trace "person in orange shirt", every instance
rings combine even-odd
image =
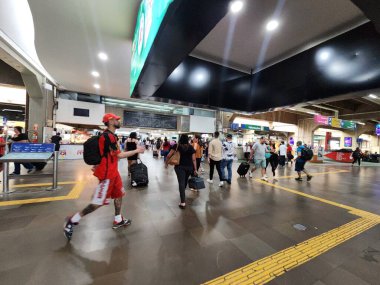
[[[196,167],[197,173],[199,169],[201,164],[201,160],[203,155],[203,147],[200,142],[201,142],[201,138],[199,135],[195,135],[195,136],[193,139],[192,145],[195,151],[196,163],[197,169]]]

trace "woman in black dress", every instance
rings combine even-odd
[[[128,151],[132,151],[137,149],[138,142],[137,137],[137,133],[135,132],[131,132],[129,137],[126,141],[125,146],[125,150]],[[130,177],[130,166],[133,164],[137,163],[138,155],[139,154],[137,154],[130,157],[128,157],[128,170],[129,174],[128,174]]]

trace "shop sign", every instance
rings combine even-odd
[[[329,118],[325,116],[319,115],[315,115],[314,118],[314,122],[318,124],[327,125],[328,125],[328,120]]]
[[[132,47],[130,89],[130,95],[132,93],[142,70],[157,33],[169,6],[174,0],[143,0],[139,8],[136,24]]]
[[[239,124],[237,123],[232,123],[231,126],[231,130],[234,130],[235,131],[239,129]]]
[[[380,124],[377,124],[376,127],[376,135],[379,136],[380,136]]]
[[[269,127],[260,126],[256,125],[242,124],[241,123],[241,128],[244,129],[248,130],[263,131],[268,131],[270,130]]]

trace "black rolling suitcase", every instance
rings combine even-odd
[[[148,170],[145,164],[142,163],[140,159],[139,159],[136,164],[132,164],[130,167],[131,180],[131,184],[136,184],[133,186],[144,186],[148,185],[149,181],[148,176]]]
[[[239,166],[237,172],[238,173],[240,177],[245,177],[245,176],[248,172],[250,168],[250,166],[248,162],[242,162]]]
[[[153,150],[153,157],[156,158],[158,157],[158,151],[157,150]]]

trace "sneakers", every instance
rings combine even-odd
[[[34,171],[36,169],[34,167],[30,169],[29,168],[27,172],[28,174]]]
[[[134,181],[132,181],[131,186],[133,187],[137,187],[137,183]]]
[[[213,184],[213,180],[207,179],[207,181],[209,184]]]
[[[223,187],[224,186],[224,182],[222,180],[219,184],[219,187]]]
[[[249,172],[249,178],[252,178],[253,177],[252,172]]]
[[[17,176],[21,174],[20,173],[16,173],[14,172],[9,175],[13,176]]]
[[[295,178],[296,181],[303,181],[303,179],[299,177]]]
[[[268,177],[264,176],[260,179],[267,182],[268,182]]]
[[[74,225],[78,225],[78,223],[72,223],[71,221],[71,217],[67,217],[65,220],[64,227],[64,235],[69,242],[72,238],[73,230]]]
[[[231,180],[227,180],[227,182],[230,186],[231,184]]]
[[[126,219],[122,218],[122,221],[118,223],[115,221],[114,220],[112,229],[117,229],[121,227],[125,226],[125,227],[130,225],[133,222],[129,219]]]
[[[311,180],[313,176],[309,175],[307,177],[307,181],[310,181]]]

